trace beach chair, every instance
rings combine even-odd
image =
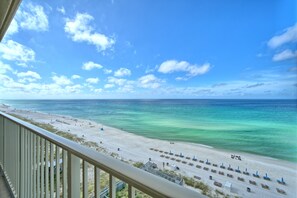
[[[247,171],[247,167],[244,172],[243,170],[243,174],[248,175],[249,175],[249,172]]]
[[[199,160],[200,163],[204,163],[204,161],[203,160]]]
[[[192,159],[193,161],[197,161],[197,159],[194,155]]]
[[[221,171],[217,172],[221,175],[224,175],[224,172]]]
[[[269,186],[265,184],[261,184],[262,188],[268,190],[269,190]]]
[[[200,180],[201,180],[201,177],[195,175],[194,178]]]
[[[227,177],[233,178],[233,175],[231,174],[227,174]]]
[[[281,180],[277,180],[278,183],[284,185],[286,184],[283,178],[279,179]]]
[[[230,164],[228,168],[227,169],[227,170],[232,171],[233,171],[233,167],[232,169]]]
[[[218,187],[222,187],[222,183],[216,181],[215,180],[214,185]]]
[[[286,192],[284,190],[277,188],[276,187],[277,192],[281,194],[286,195]]]
[[[257,183],[255,181],[249,180],[249,183],[253,185],[257,185]]]
[[[223,162],[220,167],[220,168],[225,169],[225,165],[224,167]]]
[[[219,166],[216,164],[215,164],[211,164],[215,167]]]
[[[263,176],[264,179],[270,181],[271,180],[270,177],[269,178],[266,172],[265,176]]]
[[[255,174],[253,174],[254,177],[259,178],[260,176],[259,175],[257,170]]]
[[[240,177],[236,178],[240,181],[244,182],[244,178]]]
[[[235,172],[240,173],[241,173],[240,168],[239,170],[239,165],[238,167],[235,171]]]
[[[186,159],[189,159],[187,160],[191,159],[191,158],[187,156]]]
[[[217,171],[213,169],[211,169],[212,174],[213,173],[216,173]]]
[[[211,165],[211,164],[208,160],[208,158],[206,162],[207,165]]]
[[[208,171],[210,169],[206,167],[205,167],[202,169]]]
[[[201,166],[200,165],[196,165],[196,168],[201,168]]]

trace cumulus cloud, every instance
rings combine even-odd
[[[4,64],[4,63],[0,61],[0,74],[4,74],[8,71],[12,71],[12,69],[8,64]]]
[[[18,24],[21,28],[30,30],[41,31],[47,31],[48,29],[48,18],[44,11],[43,7],[39,5],[35,5],[31,3],[27,3],[19,9],[16,15],[16,19],[18,22]]]
[[[71,79],[80,79],[82,77],[78,75],[73,75],[72,74]]]
[[[128,81],[125,79],[121,79],[113,77],[108,77],[107,80],[108,83],[111,84],[115,84],[119,86],[125,85],[124,84]]]
[[[105,84],[104,87],[105,89],[112,88],[116,85],[112,84]]]
[[[57,10],[59,12],[64,15],[65,15],[66,11],[65,13],[65,10],[63,6],[62,7],[58,7]]]
[[[284,30],[284,32],[280,35],[275,36],[270,39],[267,44],[268,44],[268,46],[272,48],[276,48],[282,45],[287,43],[296,42],[297,40],[297,22],[296,24]]]
[[[118,77],[129,76],[131,75],[131,71],[129,69],[125,68],[122,68],[118,69],[118,70],[114,72],[114,76]]]
[[[167,60],[161,64],[158,70],[159,72],[167,74],[168,73],[181,72],[185,72],[187,73],[186,76],[191,77],[204,74],[208,72],[210,68],[210,64],[208,63],[198,66],[199,65],[192,65],[186,61]],[[181,76],[180,78],[176,80],[182,80]]]
[[[158,79],[157,77],[152,74],[147,75],[143,76],[138,79],[138,86],[144,88],[150,88],[155,89],[160,87],[162,80]]]
[[[112,70],[104,68],[106,69],[103,70],[104,74],[108,74],[112,73]]]
[[[52,78],[53,81],[58,85],[68,85],[73,84],[71,80],[65,76],[61,75],[61,76],[54,75]]]
[[[19,78],[31,77],[32,78],[37,79],[41,79],[41,76],[37,73],[32,71],[28,71],[26,72],[20,72],[16,74]]]
[[[103,66],[99,64],[95,63],[91,61],[84,63],[82,67],[83,70],[91,70],[95,68],[101,69]]]
[[[103,51],[113,46],[115,42],[115,40],[103,34],[94,31],[94,28],[90,25],[89,24],[94,18],[90,15],[86,13],[77,13],[74,19],[66,18],[66,23],[64,29],[66,33],[70,36],[73,41],[78,42],[86,42],[89,44],[95,45],[96,46],[98,51]]]
[[[32,49],[25,46],[19,43],[12,40],[9,40],[2,43],[0,43],[0,51],[2,58],[8,60],[12,61],[16,61],[19,63],[26,63],[30,61],[34,61],[35,59],[35,53]],[[24,64],[19,64],[19,65],[23,66],[27,66]]]
[[[97,84],[99,82],[99,78],[89,78],[85,80],[87,81],[86,82],[90,84]]]
[[[5,35],[5,37],[9,37],[9,36],[14,34],[18,32],[19,26],[18,28],[18,24],[15,19],[13,19],[10,25],[9,26],[9,27]]]
[[[273,57],[273,61],[281,61],[294,58],[297,58],[297,49],[295,52],[291,50],[287,49],[279,53],[274,55]]]

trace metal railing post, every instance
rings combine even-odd
[[[74,155],[69,152],[68,153],[68,170],[67,174],[68,188],[68,198],[80,198],[80,159]]]

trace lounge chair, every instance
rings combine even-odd
[[[233,175],[231,174],[227,174],[227,177],[233,178]]]
[[[218,187],[222,187],[222,183],[216,181],[215,180],[214,185]]]
[[[269,186],[265,184],[261,184],[262,188],[265,189],[269,190]]]
[[[249,172],[247,171],[247,167],[244,172],[243,170],[243,174],[248,175],[249,175]]]
[[[211,172],[216,173],[217,171],[213,169],[211,169]]]
[[[257,185],[257,183],[255,181],[249,180],[249,183],[253,185]]]
[[[283,190],[278,188],[276,188],[277,192],[284,195],[287,193]]]
[[[281,180],[277,180],[278,183],[284,185],[286,184],[283,178],[279,179]]]
[[[265,176],[263,176],[264,179],[270,181],[271,180],[270,177],[269,178],[266,172]]]
[[[224,175],[224,172],[221,171],[217,172],[221,175]]]
[[[240,181],[244,182],[244,178],[240,177],[236,178]]]
[[[259,178],[260,177],[258,173],[258,172],[257,170],[255,174],[252,175],[255,177]]]

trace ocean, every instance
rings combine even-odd
[[[68,115],[79,118],[94,120],[100,123],[121,129],[139,135],[151,138],[173,141],[180,141],[207,145],[215,148],[233,151],[241,151],[289,161],[297,162],[297,100],[192,100],[188,100],[0,100],[0,102],[18,108],[55,114]]]

